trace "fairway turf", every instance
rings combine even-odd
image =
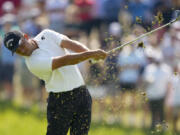
[[[0,103],[0,135],[45,135],[46,133],[47,122],[46,119],[46,114],[42,112],[38,111],[38,109],[36,106],[30,109],[19,107],[10,103]],[[89,134],[90,135],[145,135],[152,134],[150,131],[144,129],[123,127],[123,125],[117,124],[110,125],[103,123],[96,123],[92,122],[91,128]],[[167,133],[163,135],[172,135],[169,133]],[[156,135],[156,133],[155,133],[152,135]]]

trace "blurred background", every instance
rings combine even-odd
[[[69,37],[85,44],[89,49],[96,49],[100,48],[107,51],[124,43],[130,41],[143,34],[171,21],[175,16],[175,10],[180,9],[180,0],[0,0],[0,135],[45,135],[47,123],[46,118],[46,100],[48,95],[45,90],[43,81],[38,79],[28,71],[22,58],[16,55],[12,57],[11,53],[3,46],[3,37],[6,32],[13,30],[19,30],[28,34],[31,39],[45,28],[52,29]],[[180,122],[179,118],[180,104],[180,20],[176,23],[140,40],[135,44],[130,45],[111,55],[104,61],[96,64],[92,64],[87,61],[78,65],[93,98],[92,120],[92,124],[89,135],[142,135],[155,134],[176,135],[180,134]]]

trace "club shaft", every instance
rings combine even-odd
[[[175,19],[173,20],[172,21],[168,23],[153,30],[144,34],[143,34],[135,39],[126,43],[122,44],[122,45],[111,50],[107,52],[108,54],[113,53],[114,53],[114,52],[119,50],[125,46],[130,45],[134,43],[140,39],[144,38],[144,37],[148,36],[153,33],[161,29],[170,25],[180,19]]]

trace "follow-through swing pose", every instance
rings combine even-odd
[[[24,57],[27,66],[30,71],[35,75],[41,79],[45,81],[46,90],[49,92],[47,111],[47,121],[48,119],[47,135],[66,135],[70,128],[70,135],[87,135],[90,127],[91,117],[91,108],[92,100],[90,95],[86,87],[83,79],[76,64],[88,59],[95,59],[97,60],[106,58],[107,54],[104,50],[90,50],[82,44],[52,30],[47,29],[39,33],[35,38],[31,39],[27,39],[25,35],[18,31],[14,31],[6,33],[4,40],[4,44],[12,53],[16,53]],[[70,50],[76,53],[69,53],[69,49]]]

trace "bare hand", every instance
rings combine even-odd
[[[97,49],[99,50],[95,50],[94,53],[94,57],[92,57],[96,60],[102,60],[100,59],[104,60],[107,56],[108,55],[107,52],[103,51],[105,50]]]

